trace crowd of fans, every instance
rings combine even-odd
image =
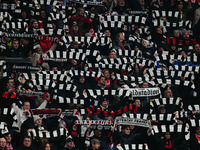
[[[128,149],[139,150],[200,150],[200,126],[199,119],[200,109],[199,105],[200,95],[200,78],[199,74],[200,54],[200,3],[196,0],[87,0],[0,0],[0,40],[0,49],[1,85],[0,92],[1,96],[0,103],[0,150],[107,150],[124,150]]]

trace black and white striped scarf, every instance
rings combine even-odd
[[[190,136],[189,133],[190,135],[189,128],[185,125],[154,125],[153,129],[153,133],[156,134],[168,132],[177,133],[183,133],[187,134],[185,135],[185,139],[188,140]]]
[[[154,27],[161,26],[169,27],[178,28],[186,28],[191,29],[192,27],[191,22],[189,21],[181,21],[177,23],[167,22],[165,22],[161,20],[153,20],[153,25]]]
[[[145,75],[145,76],[147,75],[149,77],[160,77],[158,76],[165,77],[173,77],[171,78],[178,77],[185,77],[190,80],[194,80],[195,76],[194,78],[194,74],[188,71],[175,71],[167,70],[169,71],[165,70],[160,70],[148,69]]]
[[[121,22],[128,23],[126,22],[130,23],[134,23],[132,24],[137,23],[144,24],[146,23],[146,19],[145,17],[137,16],[99,16],[99,21],[104,24],[105,21],[108,25],[108,22]],[[118,27],[117,25],[116,27]]]
[[[117,146],[117,149],[120,150],[149,150],[148,145],[144,144],[146,145],[142,144],[123,144],[119,146]]]
[[[60,51],[49,51],[44,55],[43,56],[43,61],[49,61],[62,62],[66,62],[70,59],[73,59],[81,61],[85,61],[86,57],[85,53],[76,53],[72,52]]]
[[[163,105],[176,105],[180,107],[182,110],[183,108],[183,102],[178,98],[162,98],[160,99],[155,99],[154,101],[150,102],[150,108],[151,106],[150,112],[152,112],[152,108],[156,106]]]
[[[29,134],[33,139],[38,138],[49,138],[47,139],[52,138],[56,138],[62,136],[67,137],[68,136],[68,132],[65,128],[61,128],[57,130],[55,130],[51,132],[47,131],[49,132],[35,131],[37,130],[33,129],[32,130]]]
[[[162,11],[156,10],[152,13],[152,17],[154,18],[167,17],[167,18],[172,17],[180,19],[182,19],[182,14],[178,11]]]

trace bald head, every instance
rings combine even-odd
[[[4,138],[0,138],[0,149],[4,149],[6,146],[6,139]]]

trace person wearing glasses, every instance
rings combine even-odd
[[[8,147],[6,145],[6,139],[4,138],[0,138],[0,150],[8,150]]]

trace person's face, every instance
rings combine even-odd
[[[194,50],[195,54],[199,55],[200,53],[200,45],[199,44],[195,44],[197,45],[194,45]]]
[[[14,87],[14,80],[12,79],[10,79],[7,84],[7,86],[11,88]]]
[[[198,135],[200,135],[200,127],[197,127],[196,131],[194,132]]]
[[[79,82],[83,84],[85,81],[85,77],[80,77],[79,80]]]
[[[30,42],[28,40],[24,39],[21,41],[22,46],[23,45],[26,45]]]
[[[110,74],[108,70],[107,69],[104,73],[105,78],[108,79],[110,78]]]
[[[57,67],[53,67],[52,70],[53,71],[58,71],[58,68]]]
[[[105,77],[101,77],[99,81],[99,84],[104,86],[105,84]]]
[[[6,140],[3,138],[1,138],[0,141],[0,148],[3,149],[5,148],[6,144]]]
[[[125,39],[124,35],[121,33],[119,35],[119,41],[124,41]]]
[[[100,130],[95,130],[94,135],[99,138],[100,138],[102,134]]]
[[[125,1],[123,0],[119,0],[119,6],[125,6]]]
[[[79,46],[78,42],[74,42],[71,44],[71,48],[74,49],[78,49],[79,47]]]
[[[142,88],[148,88],[148,83],[144,82],[142,85]]]
[[[135,105],[139,107],[141,106],[141,103],[139,99],[136,99],[135,101]]]
[[[116,53],[114,52],[110,52],[109,57],[110,58],[111,58],[115,59],[116,57]]]
[[[30,147],[31,145],[31,139],[29,138],[24,138],[23,143],[24,146],[26,147]]]
[[[181,37],[180,36],[180,32],[177,30],[176,29],[173,33],[173,36],[177,38]]]
[[[183,7],[183,3],[181,2],[179,2],[177,6],[178,9],[181,10],[182,10]]]
[[[51,148],[50,149],[50,144],[47,143],[45,147],[45,150],[50,150]]]
[[[165,114],[166,112],[166,108],[161,108],[160,111],[161,114]]]
[[[30,103],[29,102],[25,102],[23,106],[23,109],[26,110],[30,110]]]
[[[42,119],[38,119],[35,121],[36,125],[41,126],[42,124]]]
[[[170,139],[170,133],[168,131],[166,134],[165,132],[165,137],[166,139]]]
[[[74,33],[78,33],[79,28],[78,25],[74,25],[72,26],[72,30]]]
[[[79,11],[79,15],[82,16],[86,15],[85,14],[84,9],[80,9]]]
[[[128,127],[124,129],[123,128],[123,133],[127,135],[130,135],[130,128]]]
[[[136,127],[134,125],[130,125],[130,129],[132,130]]]
[[[86,117],[85,120],[90,120],[90,118],[88,117]]]
[[[143,47],[147,48],[148,47],[148,43],[145,41],[143,41],[142,44]]]
[[[171,90],[169,89],[165,91],[165,97],[168,98],[172,98],[173,96],[173,94]]]
[[[186,51],[181,51],[180,54],[181,55],[184,57],[186,57],[187,56],[185,52]]]
[[[144,4],[144,0],[138,0],[140,4]]]
[[[108,105],[108,101],[103,101],[101,105],[104,107],[107,107]]]
[[[113,119],[112,116],[105,116],[105,120],[113,121],[111,120]]]
[[[74,147],[75,146],[73,141],[72,140],[68,142],[66,142],[66,146],[70,149],[73,149]]]
[[[100,144],[98,143],[96,143],[92,145],[93,149],[97,150],[98,148],[99,150]]]
[[[21,17],[25,19],[27,17],[27,13],[26,12],[22,12],[21,16],[23,16]]]
[[[37,21],[35,21],[34,23],[33,21],[32,27],[36,29],[40,26],[39,25]]]
[[[105,36],[106,37],[110,37],[111,35],[110,31],[108,30],[107,30],[104,32]]]
[[[54,23],[52,23],[52,28],[55,29],[56,29],[56,24]]]
[[[5,137],[7,143],[11,143],[12,138],[11,135],[12,134],[9,134],[6,136]]]
[[[46,12],[45,11],[41,11],[40,14],[42,19],[43,17],[43,20],[46,16]]]
[[[188,32],[185,32],[183,35],[184,40],[185,39],[189,39],[190,36]]]
[[[157,28],[156,32],[159,34],[162,34],[162,29],[161,28]]]
[[[12,45],[14,49],[18,49],[19,47],[19,42],[18,41],[14,41],[12,44]]]
[[[37,52],[38,54],[42,54],[42,52],[43,52],[41,47],[39,47],[38,49],[37,47]]]
[[[174,45],[172,45],[171,48],[171,50],[175,51],[176,50],[176,46]]]

